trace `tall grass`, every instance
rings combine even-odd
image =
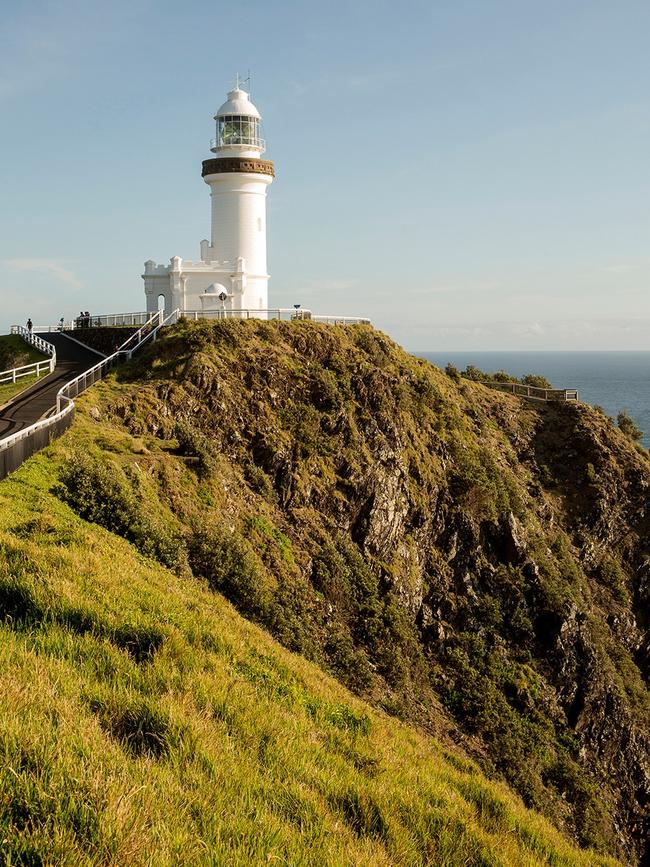
[[[445,750],[433,740],[362,703],[315,666],[281,648],[267,634],[241,618],[227,602],[204,583],[172,572],[140,554],[132,544],[81,518],[51,493],[68,439],[64,438],[0,485],[0,851],[5,865],[371,865],[607,865],[615,862],[575,848],[503,786],[486,780],[472,763]]]

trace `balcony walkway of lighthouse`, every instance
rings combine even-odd
[[[47,414],[56,404],[58,391],[69,381],[98,362],[98,355],[74,342],[61,333],[41,334],[43,339],[55,345],[57,357],[57,364],[53,373],[39,380],[20,394],[6,405],[0,409],[0,440],[29,426]]]

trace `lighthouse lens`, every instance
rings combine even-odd
[[[261,140],[259,136],[259,121],[255,118],[244,116],[225,116],[218,119],[218,134],[220,146],[237,145],[246,145],[256,147],[261,147]]]

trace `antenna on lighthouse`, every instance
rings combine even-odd
[[[249,68],[247,72],[247,78],[241,80],[239,73],[236,73],[235,80],[235,89],[239,90],[242,85],[248,85],[248,91],[250,96],[252,88],[251,89],[252,76]]]
[[[247,72],[247,78],[241,83],[243,84],[247,84],[248,86],[249,98],[253,99],[252,98],[252,78],[250,70],[250,68]]]

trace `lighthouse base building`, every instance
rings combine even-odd
[[[178,309],[186,313],[210,316],[229,311],[246,311],[247,315],[264,315],[268,307],[268,282],[266,244],[266,191],[275,176],[273,162],[259,158],[265,150],[265,142],[260,136],[260,114],[250,100],[248,93],[237,86],[216,114],[217,136],[210,144],[215,157],[203,162],[202,177],[210,188],[212,205],[212,223],[211,240],[202,240],[200,246],[200,261],[189,261],[177,256],[171,258],[169,264],[158,264],[152,260],[146,261],[143,276],[147,311],[156,312],[163,307],[168,312]]]

